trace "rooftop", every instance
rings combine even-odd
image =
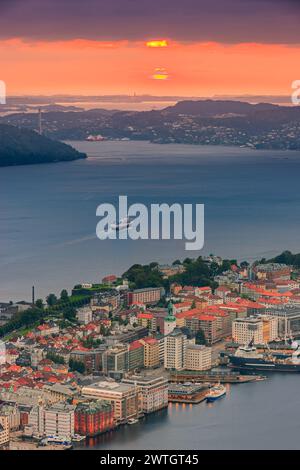
[[[284,269],[289,268],[288,265],[279,263],[268,263],[266,264],[260,264],[255,267],[256,272],[257,271],[266,272],[272,272]]]
[[[163,383],[168,383],[168,379],[162,376],[156,377],[158,376],[150,375],[133,375],[129,377],[122,380],[122,383],[134,384],[141,385],[152,385],[158,383],[165,382]]]
[[[201,351],[199,350],[206,350],[211,349],[204,345],[188,344],[187,347],[189,349]]]
[[[111,380],[111,381],[100,380],[100,381],[89,385],[83,388],[86,389],[93,390],[97,391],[97,390],[117,392],[122,393],[130,391],[132,391],[134,385],[116,382]]]
[[[106,410],[111,408],[111,405],[109,401],[103,400],[91,400],[83,402],[82,402],[78,404],[76,408],[76,412],[94,413],[99,411]]]
[[[146,288],[136,289],[131,292],[135,293],[140,293],[148,291],[159,290],[161,290],[161,287],[148,287],[150,288]]]

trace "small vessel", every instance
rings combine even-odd
[[[102,135],[89,135],[86,139],[86,141],[93,142],[98,142],[106,140]]]
[[[127,217],[122,219],[117,223],[114,223],[110,225],[111,229],[118,231],[129,227],[131,223],[129,217],[128,219]]]
[[[66,437],[54,436],[47,436],[44,440],[45,443],[48,444],[52,444],[65,446],[69,446],[72,444],[70,439]]]
[[[132,425],[138,423],[138,419],[134,418],[129,418],[127,422],[127,424]]]
[[[74,434],[72,437],[72,442],[80,442],[86,439],[86,436],[82,435]]]
[[[241,370],[246,370],[278,372],[300,372],[300,351],[298,346],[289,357],[281,358],[277,356],[269,350],[265,353],[258,353],[256,348],[251,341],[248,346],[241,346],[236,350],[235,354],[229,356],[229,367]]]
[[[212,402],[220,398],[226,394],[226,387],[220,384],[217,385],[211,388],[207,396],[207,402]]]

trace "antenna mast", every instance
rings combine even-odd
[[[39,110],[39,116],[38,120],[39,134],[42,135],[42,111],[40,107]]]

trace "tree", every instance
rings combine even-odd
[[[208,263],[204,262],[202,258],[197,258],[199,259],[193,260],[189,259],[184,261],[185,265],[185,271],[169,278],[169,283],[175,282],[181,285],[204,286],[211,286],[213,281],[213,276],[212,272]]]
[[[63,357],[59,355],[52,352],[48,352],[46,356],[46,358],[52,361],[57,364],[65,364],[65,361]]]
[[[83,374],[85,371],[85,366],[83,362],[70,359],[69,363],[69,367],[71,370],[72,371],[76,371]]]
[[[44,304],[42,299],[37,299],[35,303],[35,306],[40,309],[43,309],[44,308]]]
[[[206,345],[206,340],[204,331],[201,329],[199,329],[196,334],[195,340],[196,342],[196,344],[201,345]]]
[[[82,341],[83,346],[88,349],[96,348],[100,345],[103,344],[104,341],[99,338],[95,339],[91,336],[88,336],[87,338]]]
[[[219,266],[216,262],[212,262],[211,264],[210,262],[210,268],[213,276],[216,276],[219,272]]]
[[[51,293],[47,296],[46,301],[47,303],[49,307],[50,307],[54,306],[57,302],[57,298],[55,294]]]
[[[152,264],[151,262],[149,266],[151,270],[152,269],[153,269],[157,267],[158,265],[158,263],[156,262],[152,262]]]
[[[175,260],[172,264],[173,266],[177,265],[181,265],[181,261],[179,259]]]
[[[248,268],[249,267],[249,263],[246,261],[242,261],[240,264],[241,268]]]
[[[100,334],[104,336],[106,331],[106,329],[103,323],[102,325],[101,323],[100,328]]]
[[[63,318],[67,320],[72,321],[76,320],[76,309],[73,307],[68,307],[63,310]]]
[[[168,303],[165,296],[163,296],[159,301],[157,304],[157,306],[163,308],[167,307]]]
[[[60,296],[60,300],[65,303],[66,302],[68,302],[69,298],[68,293],[66,289],[63,289],[61,292]]]

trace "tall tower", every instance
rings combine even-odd
[[[39,108],[38,113],[39,113],[38,122],[38,131],[41,136],[42,134],[42,112],[41,108]]]
[[[32,304],[34,307],[35,303],[35,288],[36,287],[32,286]]]

